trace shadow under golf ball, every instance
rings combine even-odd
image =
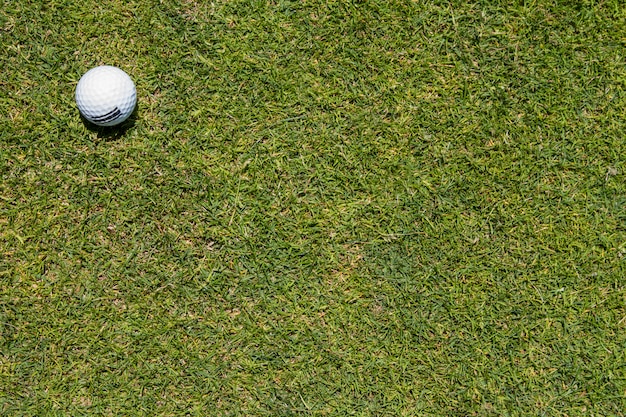
[[[81,114],[80,117],[83,124],[88,130],[97,134],[98,138],[103,139],[117,139],[125,135],[126,132],[135,126],[139,107],[139,103],[137,103],[130,116],[123,122],[117,125],[111,126],[99,126],[90,121]]]

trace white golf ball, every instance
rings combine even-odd
[[[75,95],[76,102],[80,112],[87,120],[99,126],[113,126],[121,123],[129,117],[135,108],[137,98],[135,85],[129,75],[119,68],[111,66],[98,66],[85,73],[78,82]]]

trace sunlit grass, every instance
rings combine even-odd
[[[505,2],[131,1],[35,2],[17,0],[0,10],[0,61],[4,67],[0,93],[0,414],[9,416],[96,415],[340,416],[479,415],[625,415],[626,313],[625,61],[626,15],[619,2]],[[118,65],[136,80],[139,104],[136,115],[119,129],[98,129],[83,123],[73,101],[74,86],[85,70],[100,64]]]

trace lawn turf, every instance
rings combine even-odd
[[[0,84],[0,414],[8,416],[292,416],[535,415],[558,416],[624,416],[626,408],[626,123],[626,11],[619,1],[316,1],[70,0],[46,1],[8,0],[0,12],[1,79]],[[118,65],[137,83],[139,105],[135,115],[119,129],[98,129],[81,121],[73,100],[75,84],[86,70],[100,64]]]

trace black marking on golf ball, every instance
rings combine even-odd
[[[96,123],[107,123],[112,121],[120,117],[121,116],[121,112],[116,106],[114,109],[107,113],[103,115],[92,118],[92,121]]]

